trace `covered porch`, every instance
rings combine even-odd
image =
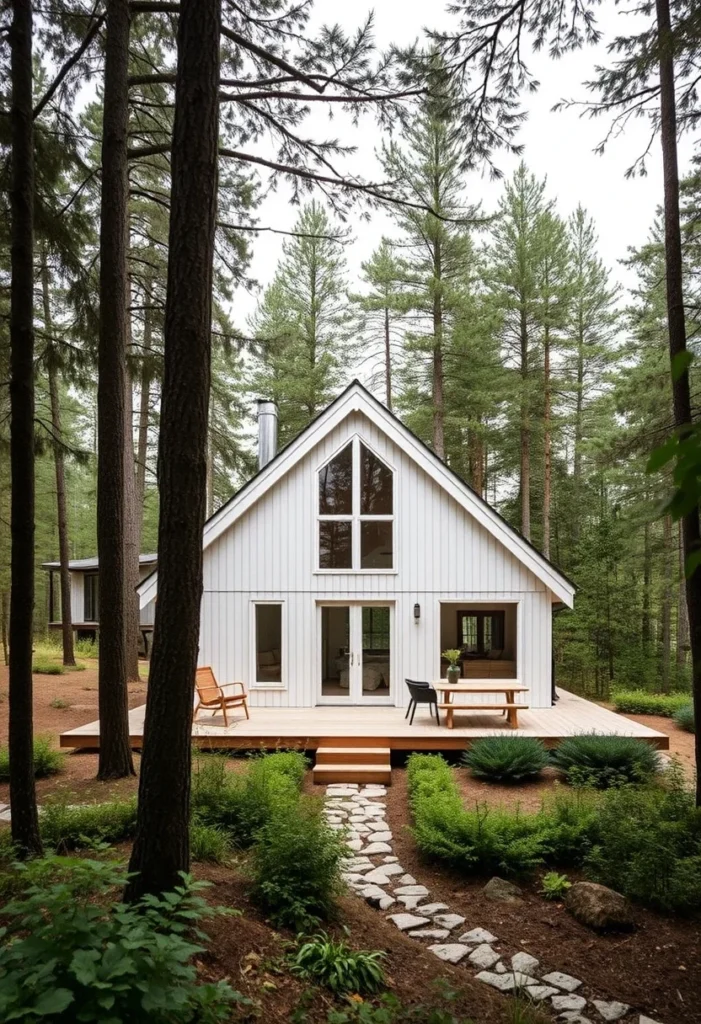
[[[315,751],[320,746],[380,746],[402,751],[439,750],[463,750],[476,738],[497,733],[506,733],[540,738],[549,747],[555,746],[563,739],[580,733],[595,732],[607,735],[624,735],[636,737],[662,750],[669,749],[669,737],[566,691],[558,690],[560,698],[553,708],[520,710],[518,730],[509,729],[499,712],[482,711],[456,712],[454,728],[450,730],[431,719],[427,708],[420,706],[412,726],[406,719],[404,709],[387,706],[321,706],[309,708],[252,708],[250,721],[242,713],[225,728],[221,715],[202,711],[192,730],[193,744],[204,749],[272,749],[278,747],[294,747]],[[99,720],[60,734],[61,747],[92,749],[99,747]],[[140,706],[129,713],[131,746],[137,750],[142,746],[145,706]]]

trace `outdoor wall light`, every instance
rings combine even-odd
[[[413,613],[415,622],[418,624],[421,614],[421,609],[419,603],[415,603],[414,606]]]

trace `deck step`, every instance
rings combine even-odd
[[[316,764],[341,764],[382,765],[388,767],[390,763],[391,747],[364,747],[360,748],[344,746],[324,746],[316,749]]]
[[[391,769],[390,765],[347,763],[334,763],[332,764],[316,764],[313,770],[313,783],[324,785],[337,782],[377,783],[391,784]]]

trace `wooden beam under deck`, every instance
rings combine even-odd
[[[378,706],[366,707],[262,708],[252,706],[250,720],[236,718],[226,729],[221,718],[201,712],[193,728],[192,745],[202,749],[274,749],[280,747],[315,750],[320,746],[353,747],[386,747],[399,751],[447,751],[464,750],[477,738],[501,733],[537,737],[548,747],[556,746],[563,738],[582,733],[634,736],[661,750],[669,750],[669,737],[566,691],[559,690],[560,699],[554,707],[545,709],[525,709],[519,712],[519,729],[509,729],[500,713],[484,711],[456,712],[454,729],[450,730],[442,723],[439,727],[420,708],[412,726],[404,717],[404,709]],[[99,720],[62,733],[59,745],[68,748],[93,749],[99,748]],[[129,715],[131,746],[138,750],[142,747],[145,705],[132,710]]]

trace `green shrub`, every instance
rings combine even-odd
[[[676,711],[674,715],[674,720],[677,725],[684,730],[691,733],[695,733],[695,720],[693,704],[688,703]]]
[[[579,864],[590,848],[596,815],[596,801],[586,794],[559,797],[534,814],[480,805],[473,809],[465,809],[451,769],[440,755],[412,755],[408,762],[408,782],[415,840],[421,852],[429,857],[436,857],[458,868],[472,872],[488,872],[519,873],[528,871],[545,862]]]
[[[647,714],[668,717],[673,717],[678,710],[689,702],[688,694],[679,693],[663,694],[650,692],[640,689],[615,691],[612,695],[612,701],[617,712],[629,714]]]
[[[60,851],[68,851],[90,846],[96,843],[113,843],[122,841],[134,835],[136,824],[136,799],[76,806],[60,804],[45,805],[40,815],[40,829],[43,841],[48,847]]]
[[[233,843],[246,848],[253,842],[257,832],[268,820],[275,806],[280,803],[296,804],[306,765],[303,755],[291,752],[253,757],[245,771],[237,773],[227,771],[229,760],[226,755],[203,755],[196,757],[192,793],[192,810],[194,820],[223,828]]]
[[[199,984],[192,958],[205,949],[188,937],[197,921],[216,913],[198,894],[206,883],[196,883],[184,876],[182,886],[160,898],[151,896],[130,907],[114,901],[126,882],[125,870],[113,863],[52,857],[16,867],[24,879],[23,893],[0,909],[0,915],[8,923],[0,936],[0,1020],[41,1020],[57,1024],[131,1021],[135,1024],[210,1024],[231,1019],[232,1005],[240,997],[225,983]],[[196,938],[204,939],[203,933],[195,931]]]
[[[202,822],[194,821],[190,824],[190,848],[192,861],[203,861],[220,864],[226,861],[231,849],[231,842],[225,830],[219,826],[203,824]]]
[[[540,892],[547,900],[559,900],[563,898],[571,887],[572,883],[568,879],[566,875],[558,873],[554,871],[549,871],[543,877]]]
[[[35,737],[34,742],[34,773],[36,778],[41,778],[56,774],[63,770],[64,766],[65,755],[54,748],[50,737]],[[0,781],[8,781],[10,776],[9,751],[8,747],[4,746],[0,748]]]
[[[592,734],[582,734],[564,739],[553,753],[553,762],[562,770],[569,784],[593,786],[602,789],[627,784],[648,782],[660,769],[656,750],[650,745],[633,737]]]
[[[539,739],[515,735],[485,737],[477,740],[463,756],[463,761],[476,777],[495,782],[517,782],[537,777],[549,763],[548,755],[544,745]]]
[[[71,702],[65,699],[57,698],[50,702],[50,706],[55,709],[67,709],[71,707]]]
[[[35,656],[32,666],[32,671],[34,674],[57,675],[62,675],[66,670],[61,662]]]
[[[90,639],[84,638],[86,639],[76,639],[74,642],[74,649],[75,653],[83,657],[94,659],[99,658],[99,644],[97,640]]]
[[[607,794],[599,813],[597,842],[586,859],[585,868],[590,877],[621,892],[633,900],[667,911],[690,912],[701,908],[701,809],[695,808],[693,792],[686,785],[682,769],[674,764],[667,772],[663,786],[627,787]]]
[[[282,801],[273,805],[270,817],[258,832],[252,852],[252,867],[257,895],[276,924],[302,930],[331,914],[339,883],[339,863],[346,852],[340,835],[329,828],[323,815],[321,802],[317,798],[301,797],[296,802]]]
[[[343,941],[335,941],[326,934],[321,933],[301,946],[292,960],[292,972],[308,980],[324,985],[336,994],[355,993],[362,995],[375,993],[384,987],[385,979],[382,961],[386,955],[384,952],[354,951]]]

